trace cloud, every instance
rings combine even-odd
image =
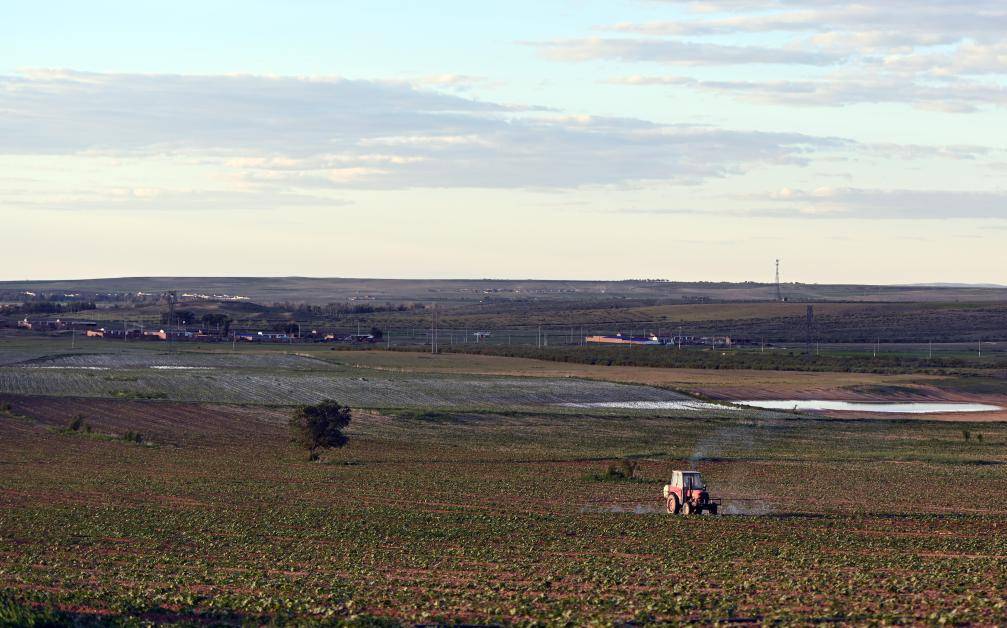
[[[986,44],[979,44],[969,40],[951,50],[905,55],[892,55],[883,60],[884,69],[891,72],[914,75],[925,74],[939,78],[951,78],[987,75],[1002,75],[1007,73],[1007,43],[1001,42]]]
[[[891,190],[848,188],[821,188],[809,191],[785,188],[770,195],[768,200],[782,209],[762,212],[769,215],[796,217],[880,219],[985,219],[1007,220],[1007,191],[997,191]]]
[[[629,214],[713,216],[743,218],[866,220],[941,220],[962,219],[1007,221],[1007,191],[969,191],[844,188],[823,187],[812,190],[784,188],[768,194],[748,195],[733,199],[744,202],[745,207],[636,207],[621,209],[618,213]]]
[[[460,92],[467,92],[479,88],[493,88],[500,87],[503,83],[484,76],[477,76],[447,73],[419,77],[410,81],[412,85],[419,87],[429,87],[453,90]]]
[[[1007,11],[1002,2],[989,0],[958,2],[943,0],[887,0],[882,3],[858,3],[841,0],[783,2],[747,2],[717,1],[701,3],[702,10],[693,12],[693,19],[657,21],[639,24],[621,23],[603,28],[611,31],[653,35],[689,36],[694,35],[728,35],[750,33],[818,33],[847,32],[869,34],[861,43],[876,39],[876,43],[890,45],[920,44],[937,45],[952,43],[967,37],[998,40],[1007,28]],[[699,7],[699,3],[665,0],[659,4]]]
[[[729,95],[760,103],[813,106],[844,106],[868,103],[904,103],[917,107],[956,113],[971,113],[986,105],[999,107],[1007,104],[1007,88],[999,85],[975,82],[963,82],[951,86],[881,78],[866,79],[844,75],[836,75],[810,80],[701,80],[680,76],[651,76],[633,75],[608,79],[608,83],[639,86],[670,85]]]
[[[200,190],[196,189],[133,188],[111,187],[99,190],[72,190],[55,193],[41,193],[31,190],[5,190],[0,197],[1,202],[29,210],[98,212],[123,210],[153,212],[164,211],[215,212],[220,211],[266,211],[299,207],[334,208],[352,204],[346,200],[301,194],[286,193],[268,189],[245,190],[225,189]]]
[[[611,60],[637,62],[654,62],[677,65],[733,65],[766,64],[830,65],[842,60],[838,56],[815,52],[751,46],[737,46],[655,39],[626,39],[586,38],[548,41],[535,44],[543,55],[550,59],[568,61]]]
[[[180,149],[234,148],[277,149],[295,153],[302,144],[305,152],[314,152],[319,145],[337,146],[370,135],[390,135],[422,127],[433,133],[444,133],[456,126],[473,127],[480,118],[472,114],[507,111],[506,107],[413,88],[405,83],[295,77],[104,74],[63,71],[31,71],[18,75],[0,77],[0,149],[4,153],[56,153],[86,150],[135,151],[170,151]]]
[[[849,148],[847,141],[789,133],[764,133],[691,126],[664,125],[636,119],[569,116],[421,90],[407,83],[294,77],[101,74],[64,71],[38,71],[0,78],[0,155],[97,155],[141,159],[154,156],[218,168],[243,185],[273,186],[283,192],[296,193],[323,188],[398,189],[422,187],[567,188],[651,181],[691,183],[777,164],[806,164],[816,152]]]
[[[708,2],[657,0],[653,4],[688,8],[687,17],[638,23],[622,23],[599,27],[620,37],[591,40],[594,44],[571,45],[565,54],[552,54],[552,58],[574,60],[606,58],[626,62],[655,60],[663,49],[674,59],[674,51],[722,47],[741,51],[742,47],[721,45],[724,38],[732,44],[753,39],[762,43],[755,51],[754,59],[772,59],[776,54],[783,65],[794,68],[771,79],[721,75],[715,80],[699,77],[670,77],[664,81],[631,76],[620,81],[628,85],[663,84],[711,92],[764,103],[798,106],[843,106],[859,103],[901,103],[924,109],[965,113],[1004,106],[1007,75],[1007,47],[1002,34],[1007,31],[1007,3],[990,0],[889,0],[870,4],[831,0],[750,2],[745,0],[712,0]],[[730,54],[697,54],[705,64],[735,64]],[[808,63],[809,59],[832,60],[832,63]],[[808,65],[822,69],[817,73],[806,71]]]
[[[930,159],[989,160],[1003,151],[977,146],[937,146],[859,143],[842,138],[723,129],[705,126],[660,124],[640,119],[569,115],[421,90],[409,83],[289,77],[142,75],[42,71],[0,78],[0,152],[9,185],[0,190],[0,206],[30,209],[138,211],[199,210],[261,210],[302,207],[331,208],[347,204],[339,197],[352,190],[397,190],[419,188],[466,188],[560,190],[662,184],[693,185],[774,166],[801,167],[825,160],[865,157],[901,161]],[[739,216],[936,218],[941,217],[1004,218],[1003,192],[912,192],[826,188],[739,201],[753,208],[729,210]]]

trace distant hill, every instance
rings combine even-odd
[[[925,287],[948,288],[979,288],[1002,289],[1007,288],[1007,285],[997,284],[990,284],[950,283],[926,283],[922,284],[909,284],[910,287]]]
[[[669,303],[771,301],[775,300],[775,285],[750,282],[681,282],[638,280],[614,281],[522,280],[428,280],[280,277],[124,277],[83,280],[19,281],[0,282],[0,299],[17,300],[21,292],[111,293],[140,292],[157,293],[170,290],[213,297],[243,297],[258,303],[291,302],[320,303],[354,301],[371,302],[418,302],[456,304],[485,302],[565,300],[572,301],[609,301],[623,299],[648,299]],[[1007,301],[1007,286],[945,285],[888,286],[870,285],[784,284],[783,293],[788,301],[919,302],[976,302]]]

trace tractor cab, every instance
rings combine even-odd
[[[675,472],[678,476],[678,485],[689,490],[705,490],[706,487],[699,472]],[[674,480],[674,473],[673,475],[673,482]]]
[[[664,486],[663,493],[669,514],[701,514],[705,511],[717,515],[721,499],[710,497],[705,483],[700,473],[695,471],[674,470],[672,474],[671,482]]]

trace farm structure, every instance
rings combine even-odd
[[[146,328],[134,323],[125,323],[118,327],[111,325],[100,327],[98,321],[89,321],[54,319],[30,320],[26,318],[17,322],[17,328],[37,332],[81,332],[85,337],[94,338],[117,339],[158,340],[187,340],[210,341],[219,340],[219,335],[212,331],[200,329],[190,329],[182,327]]]
[[[234,334],[234,340],[244,342],[288,342],[294,337],[289,334],[280,332],[249,331]]]
[[[96,329],[99,324],[95,321],[86,321],[55,319],[47,319],[31,320],[27,317],[17,322],[17,328],[35,331],[68,331],[73,330],[82,331],[90,329]]]
[[[587,343],[610,344],[635,345],[658,345],[665,344],[656,336],[652,335],[643,337],[624,336],[620,333],[612,336],[589,336],[585,339]]]
[[[585,342],[591,344],[640,345],[648,346],[675,345],[732,346],[734,342],[730,336],[680,336],[662,337],[652,334],[644,336],[625,336],[620,333],[613,335],[595,335],[586,337]]]

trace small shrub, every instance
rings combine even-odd
[[[641,481],[635,476],[638,465],[635,461],[625,459],[609,464],[604,474],[590,474],[586,479],[605,482],[610,481],[627,481],[634,482]]]
[[[167,394],[163,392],[157,391],[151,392],[127,390],[117,390],[110,393],[114,397],[124,399],[147,400],[159,400],[167,398]]]
[[[68,425],[68,429],[75,432],[80,431],[83,425],[84,421],[83,415],[77,414],[71,421]]]
[[[138,432],[127,431],[123,437],[123,441],[132,442],[138,444],[142,444],[144,441],[142,434]]]
[[[613,463],[608,466],[606,473],[610,478],[627,479],[634,479],[638,463],[631,460],[625,459],[615,463]]]
[[[11,413],[13,409],[12,405],[9,403],[2,403],[4,404],[0,404],[0,412],[7,414]]]
[[[438,423],[448,423],[457,421],[456,415],[450,413],[438,411],[406,410],[401,410],[390,413],[395,416],[402,419]]]

